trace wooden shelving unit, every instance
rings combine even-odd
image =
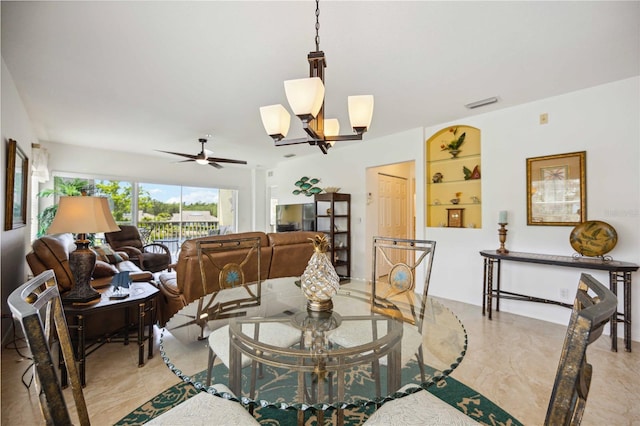
[[[350,194],[336,193],[315,194],[315,208],[316,230],[325,233],[330,244],[330,248],[328,254],[338,274],[341,278],[346,278],[351,276],[351,258],[350,254],[351,240],[351,227]]]

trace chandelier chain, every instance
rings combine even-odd
[[[320,40],[319,35],[319,30],[320,26],[319,21],[319,17],[320,13],[319,8],[319,0],[316,0],[316,12],[315,10],[316,21],[315,28],[316,32],[315,39],[316,51],[319,51],[319,44]]]

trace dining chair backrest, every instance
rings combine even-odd
[[[589,274],[583,273],[581,275],[557,370],[556,376],[545,420],[545,425],[577,425],[581,422],[590,386],[592,374],[592,365],[587,363],[586,352],[588,345],[598,339],[602,333],[605,325],[617,311],[617,297],[612,291],[608,289]]]
[[[81,425],[90,425],[89,417],[81,386],[79,372],[74,358],[73,349],[54,273],[52,270],[47,270],[23,284],[9,295],[8,304],[15,319],[20,322],[27,342],[31,352],[36,373],[35,381],[42,413],[47,424],[73,424],[64,398],[51,347],[55,341],[59,342],[63,358],[67,368],[78,418]]]
[[[402,239],[376,236],[373,240],[373,252],[371,305],[372,311],[398,317],[407,322],[420,326],[424,315],[436,242],[431,240]],[[424,276],[421,296],[417,297],[416,293],[417,280]]]
[[[210,320],[224,318],[236,315],[246,308],[260,305],[262,280],[261,271],[261,240],[259,237],[228,239],[217,241],[200,241],[196,244],[204,295],[200,300],[198,316]]]
[[[588,274],[583,273],[580,278],[570,320],[568,325],[544,424],[548,426],[575,426],[581,423],[591,382],[592,366],[586,362],[586,348],[601,336],[605,325],[617,311],[617,300],[616,295]],[[405,397],[387,402],[367,419],[364,426],[403,426],[407,423],[406,419],[411,419],[412,424],[436,424],[459,425],[476,424],[473,410],[465,414],[422,389]]]

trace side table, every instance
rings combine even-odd
[[[155,321],[156,299],[160,291],[153,285],[147,282],[134,282],[130,284],[128,297],[124,299],[109,299],[113,292],[112,286],[101,290],[101,298],[97,303],[83,304],[64,304],[64,310],[67,318],[74,317],[74,324],[69,325],[70,330],[76,330],[72,334],[75,353],[79,366],[80,378],[82,386],[86,386],[86,358],[88,354],[85,339],[86,333],[85,318],[92,315],[111,310],[124,312],[124,344],[129,345],[129,332],[128,327],[130,323],[129,308],[137,306],[138,320],[137,341],[139,349],[139,367],[144,366],[144,344],[148,339],[148,358],[153,358],[153,344],[154,336],[153,325]],[[62,387],[67,387],[67,374],[66,367],[61,360],[60,366]],[[145,338],[145,326],[148,327],[148,333]]]
[[[618,311],[611,317],[610,324],[611,350],[617,352],[617,326],[619,321],[624,324],[624,343],[626,352],[631,352],[631,324],[632,312],[631,295],[632,273],[638,270],[640,266],[634,263],[611,260],[604,261],[598,258],[576,257],[554,255],[534,253],[516,252],[500,253],[495,250],[481,250],[480,254],[484,260],[482,316],[485,316],[485,306],[491,321],[492,299],[496,299],[495,310],[499,311],[500,298],[551,304],[571,308],[572,304],[501,290],[501,261],[521,262],[574,268],[607,271],[609,275],[609,287],[614,294],[618,295],[618,284],[623,284],[623,312]],[[494,287],[494,263],[497,267],[497,275],[496,283]]]

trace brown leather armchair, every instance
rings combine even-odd
[[[157,243],[144,244],[140,233],[137,227],[130,225],[119,225],[121,229],[120,231],[104,233],[106,240],[113,250],[122,251],[127,253],[130,260],[144,270],[149,271],[154,273],[168,269],[172,262],[171,253],[167,246]]]

